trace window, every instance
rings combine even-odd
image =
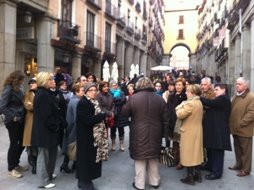
[[[138,21],[138,17],[135,17],[135,29],[137,29]]]
[[[62,0],[61,9],[62,9],[61,12],[61,19],[64,21],[63,24],[65,27],[71,27],[72,13],[72,1],[74,0]]]
[[[184,17],[185,16],[181,15],[179,17],[179,24],[184,24]]]
[[[183,39],[184,39],[184,33],[183,29],[179,29],[178,34],[178,40]]]
[[[105,51],[109,53],[111,52],[111,28],[112,28],[111,24],[110,24],[106,22],[105,31]]]
[[[86,41],[88,46],[94,47],[94,43],[95,31],[94,32],[95,26],[95,15],[92,13],[88,11],[87,14],[87,33],[86,37],[87,39]]]

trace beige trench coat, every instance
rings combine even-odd
[[[203,108],[202,104],[199,98],[200,97],[194,97],[190,99],[187,99],[189,100],[183,102],[178,106],[176,108],[176,114],[178,118],[182,120],[182,124],[180,129],[181,133],[180,144],[180,161],[182,165],[187,167],[200,165],[203,161],[204,160],[203,151],[203,135],[202,126]]]
[[[31,146],[31,135],[32,131],[33,113],[33,100],[35,95],[33,91],[27,91],[24,97],[24,106],[26,110],[25,122],[24,125],[25,125],[23,139],[23,146]]]

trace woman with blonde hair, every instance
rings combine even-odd
[[[9,175],[15,178],[20,178],[22,176],[21,172],[25,171],[28,169],[19,165],[20,157],[22,153],[24,148],[22,145],[23,134],[24,128],[24,119],[25,111],[23,103],[23,92],[21,86],[23,83],[25,75],[20,71],[18,70],[11,73],[6,79],[4,83],[4,88],[1,96],[0,107],[0,111],[4,116],[4,122],[9,134],[10,144],[7,157]]]
[[[48,72],[41,72],[37,75],[36,79],[38,87],[37,88],[37,92],[34,99],[34,110],[32,132],[32,146],[37,146],[39,151],[38,156],[37,173],[40,178],[40,183],[39,188],[51,188],[56,185],[51,181],[56,177],[53,174],[55,167],[57,155],[58,138],[58,134],[60,126],[60,115],[58,109],[57,101],[55,96],[51,92],[50,88],[55,88],[55,83],[53,74]],[[47,182],[44,178],[48,178]]]
[[[195,184],[195,181],[202,182],[200,168],[200,166],[203,161],[203,132],[202,125],[203,111],[203,107],[199,97],[201,94],[201,90],[198,85],[194,84],[195,85],[188,85],[186,89],[187,100],[182,102],[181,104],[176,107],[176,113],[178,121],[180,124],[179,130],[181,134],[180,143],[180,163],[187,168],[187,177],[181,180],[181,182],[186,184],[193,185]]]

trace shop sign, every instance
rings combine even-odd
[[[35,37],[34,31],[34,27],[20,27],[22,28],[17,28],[16,39],[34,39]]]

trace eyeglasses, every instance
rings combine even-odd
[[[52,77],[47,80],[55,80],[55,77]]]
[[[162,87],[160,85],[156,85],[155,87]]]

